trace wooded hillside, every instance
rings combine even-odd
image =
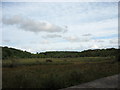
[[[72,51],[53,51],[41,53],[38,53],[34,54],[29,52],[16,49],[15,48],[1,47],[2,49],[2,59],[6,59],[19,58],[66,58],[81,57],[103,57],[112,56],[116,56],[120,55],[119,51],[118,53],[119,49],[112,48],[104,49],[87,50],[81,51],[82,52]]]

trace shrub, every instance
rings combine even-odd
[[[50,59],[46,59],[46,62],[52,62],[52,60]]]

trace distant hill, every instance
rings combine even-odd
[[[79,52],[75,51],[77,52],[73,51],[53,51],[41,53],[33,54],[29,52],[20,50],[13,48],[5,47],[1,47],[2,49],[2,59],[6,59],[21,58],[67,58],[82,57],[101,57],[114,56],[118,56],[118,51],[119,49],[112,48],[104,49],[87,50],[86,50]],[[119,54],[120,56],[120,53]]]
[[[117,56],[118,54],[118,50],[120,49],[111,48],[107,48],[109,49],[100,49],[90,50],[86,50],[79,52],[75,51],[77,52],[73,51],[54,51],[42,53],[39,53],[38,56],[42,57],[46,57],[61,58],[66,58],[71,57],[69,58],[78,57],[104,57],[113,56]]]
[[[12,48],[5,47],[1,47],[2,49],[2,59],[7,59],[20,58],[28,58],[33,57],[31,53],[29,52],[24,51]]]

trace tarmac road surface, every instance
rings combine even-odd
[[[99,79],[86,83],[80,84],[81,85],[72,86],[67,88],[61,89],[59,90],[79,90],[83,88],[85,89],[83,90],[85,90],[86,87],[86,90],[89,88],[119,88],[120,90],[120,79],[119,81],[120,78],[118,78],[120,75],[120,74],[116,75],[106,77]]]

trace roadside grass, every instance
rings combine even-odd
[[[45,62],[46,59],[42,58],[43,59],[27,59],[17,60],[20,61],[15,64],[22,63],[22,66],[12,67],[12,68],[8,66],[4,67],[3,66],[2,79],[3,88],[47,88],[58,89],[68,87],[70,86],[79,84],[93,80],[103,77],[113,75],[119,73],[118,70],[118,65],[120,65],[120,63],[116,62],[110,63],[115,60],[115,58],[105,57],[94,57],[96,58],[90,57],[84,57],[80,58],[52,58],[50,59],[54,62]],[[8,64],[12,62],[13,61],[7,60],[9,61],[5,61],[3,64],[7,63]],[[38,62],[43,64],[32,64]],[[26,65],[30,65],[31,66],[26,66]],[[68,64],[65,64],[66,63]]]

